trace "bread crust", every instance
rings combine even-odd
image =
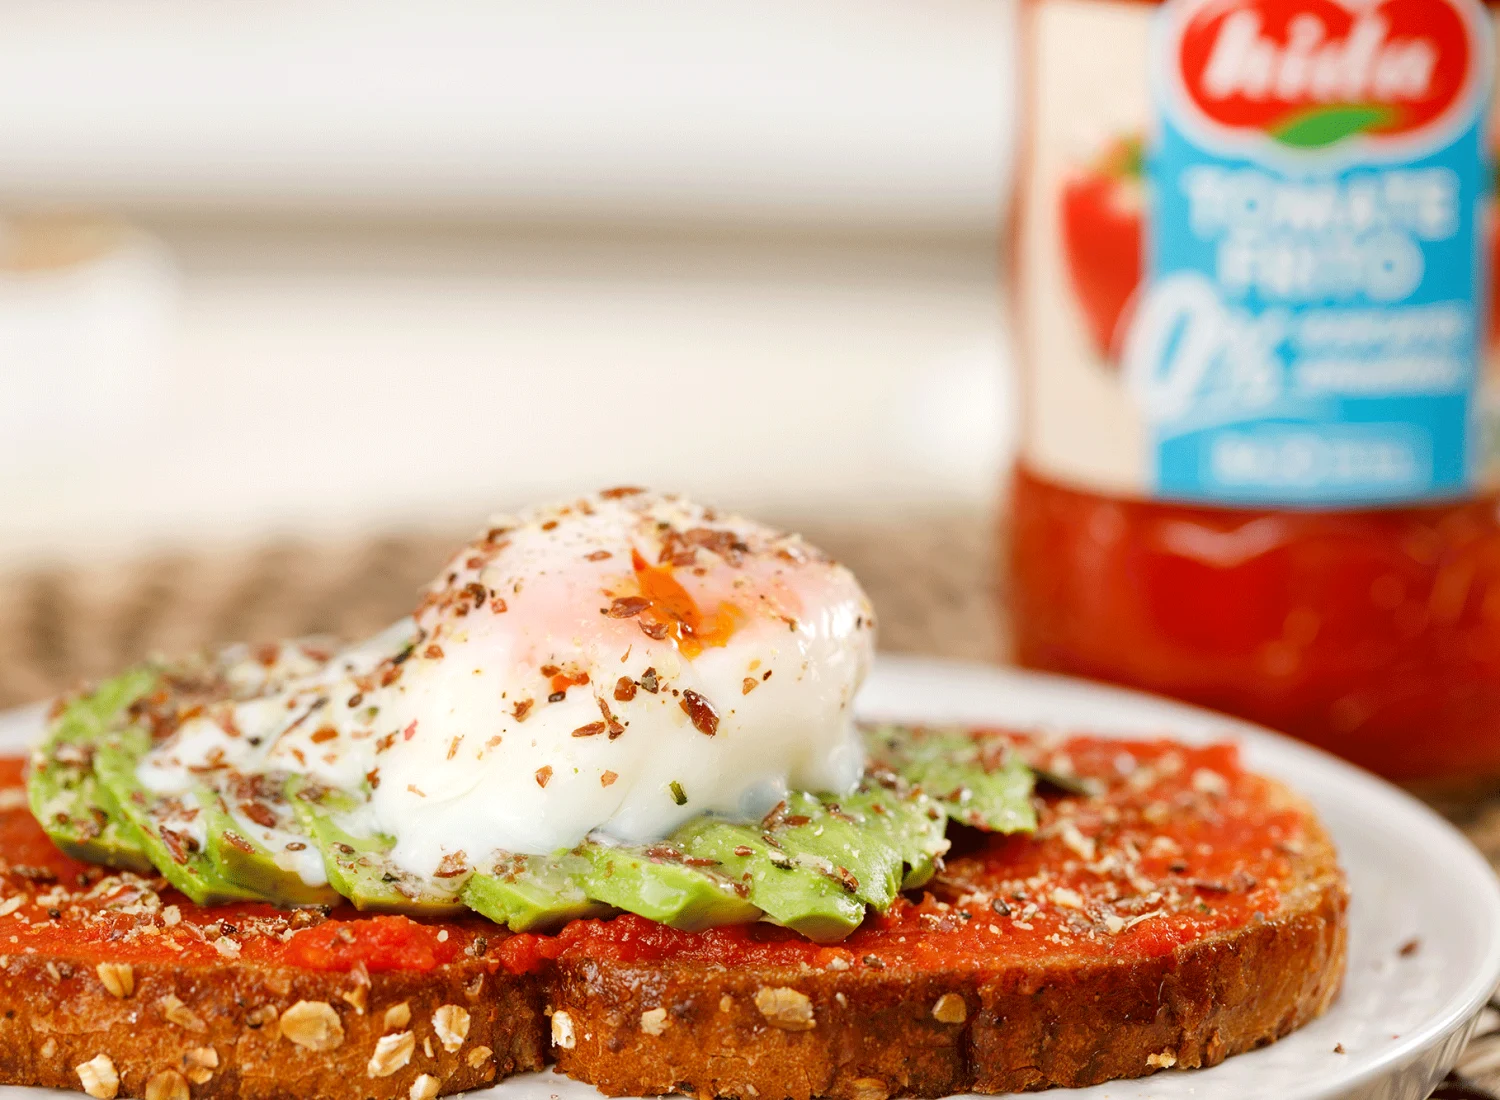
[[[543,1067],[543,996],[534,982],[496,973],[481,960],[465,960],[426,973],[393,971],[368,976],[237,964],[184,968],[157,963],[132,965],[130,996],[111,994],[96,969],[31,955],[10,958],[0,977],[0,1082],[79,1090],[78,1066],[104,1054],[118,1075],[120,1096],[147,1096],[149,1081],[167,1072],[181,1074],[195,1096],[252,1100],[284,1100],[409,1097],[418,1076],[434,1076],[444,1093],[480,1087],[511,1074]],[[342,1035],[328,1050],[313,1050],[292,1040],[297,1016],[284,1026],[282,1016],[297,1003],[329,1007]],[[370,1062],[382,1037],[410,1032],[414,1043],[410,1060],[387,1075],[375,1076]],[[433,1018],[446,1005],[467,1013],[468,1031],[455,1051],[446,1050]]]

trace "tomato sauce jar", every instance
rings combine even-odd
[[[1175,695],[1278,727],[1398,780],[1500,778],[1500,526],[1496,513],[1497,338],[1492,326],[1494,232],[1491,117],[1495,28],[1478,0],[1022,0],[1025,131],[1012,240],[1024,412],[1011,520],[1012,612],[1018,661]]]

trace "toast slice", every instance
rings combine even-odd
[[[674,1092],[767,1100],[829,1096],[855,1100],[1084,1085],[1166,1069],[1205,1066],[1282,1036],[1323,1011],[1337,994],[1344,967],[1347,891],[1330,842],[1309,808],[1282,785],[1242,771],[1232,748],[1077,739],[1047,745],[1017,740],[1054,786],[1040,801],[1037,834],[1003,837],[965,829],[939,875],[837,944],[818,944],[768,923],[683,933],[633,916],[574,921],[555,935],[512,934],[477,917],[429,920],[241,904],[201,910],[157,880],[77,862],[54,849],[24,805],[18,760],[0,766],[0,1082],[73,1088],[97,1097],[426,1098],[475,1087],[549,1062],[615,1096]]]
[[[1347,888],[1330,841],[1308,805],[1284,786],[1240,770],[1233,748],[1074,740],[1043,760],[1099,792],[1092,798],[1047,798],[1036,837],[967,836],[921,903],[902,903],[834,947],[816,947],[764,925],[687,935],[624,920],[563,930],[547,988],[555,1059],[562,1070],[616,1096],[684,1092],[699,1096],[859,1100],[1084,1086],[1168,1068],[1200,1068],[1275,1040],[1324,1012],[1339,991],[1345,964]]]
[[[343,1100],[425,1097],[474,1088],[544,1064],[546,1020],[541,986],[532,977],[509,974],[494,951],[508,933],[479,917],[424,923],[397,916],[366,916],[348,908],[286,911],[258,903],[199,908],[160,880],[76,861],[56,850],[23,804],[20,760],[0,758],[0,1083],[80,1089],[95,1097],[142,1096],[160,1100],[212,1097],[270,1100],[315,1097]]]

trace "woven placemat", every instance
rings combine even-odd
[[[204,554],[166,553],[107,567],[59,567],[0,575],[0,708],[42,699],[84,680],[108,674],[153,653],[176,654],[233,641],[267,641],[311,632],[358,639],[410,612],[418,592],[470,533],[449,531],[322,543],[286,540],[251,549]],[[927,517],[906,527],[844,525],[804,530],[814,542],[854,568],[878,607],[883,649],[993,661],[1000,652],[999,599],[989,526],[973,517]]]
[[[349,638],[365,636],[411,610],[417,590],[435,574],[467,531],[396,534],[341,542],[281,541],[238,552],[167,553],[105,568],[60,567],[0,575],[0,708],[41,700],[85,680],[108,674],[153,653],[176,654],[232,641],[262,641],[315,632]],[[1004,588],[997,565],[993,524],[981,516],[917,517],[905,524],[796,524],[810,539],[856,570],[879,613],[881,647],[889,651],[993,661],[1005,653]],[[1500,1006],[1498,1001],[1486,1014],[1455,1075],[1434,1095],[1434,1100],[1500,1099]],[[1493,863],[1500,867],[1500,797],[1483,801],[1445,803],[1437,807],[1463,829]]]

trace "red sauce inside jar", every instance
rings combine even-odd
[[[1015,476],[1011,557],[1016,655],[1028,666],[1112,680],[1235,713],[1306,739],[1385,775],[1407,781],[1464,775],[1500,775],[1500,532],[1494,501],[1484,500],[1444,506],[1329,512],[1223,509],[1116,499],[1061,487],[1021,468]]]

